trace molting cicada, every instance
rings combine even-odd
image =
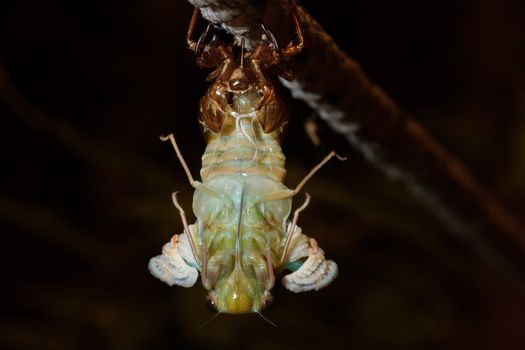
[[[199,120],[209,143],[202,157],[201,181],[194,180],[184,160],[173,135],[161,138],[171,142],[191,184],[195,189],[193,200],[193,210],[197,219],[194,224],[189,225],[175,194],[172,199],[181,216],[185,232],[175,236],[163,246],[162,254],[151,259],[148,267],[152,274],[170,285],[189,287],[194,286],[200,271],[202,283],[209,292],[207,301],[220,313],[239,314],[260,311],[272,301],[271,291],[277,275],[286,270],[292,271],[281,279],[284,287],[293,292],[317,290],[327,285],[337,276],[337,264],[324,258],[324,253],[313,238],[306,236],[297,224],[299,213],[309,204],[310,196],[295,212],[290,220],[292,197],[298,193],[306,183],[335,153],[330,153],[293,189],[288,189],[283,183],[285,172],[285,158],[279,143],[287,117],[287,109],[267,72],[270,67],[278,66],[281,60],[292,56],[301,51],[303,44],[301,29],[294,11],[292,11],[298,41],[280,50],[272,35],[264,27],[265,41],[247,53],[242,47],[240,57],[235,57],[232,49],[214,37],[209,43],[205,43],[210,29],[210,24],[198,41],[191,40],[192,32],[199,13],[195,10],[188,32],[188,44],[197,54],[197,61],[200,66],[216,68],[209,76],[213,82],[200,102]],[[290,78],[289,72],[281,70],[279,76]]]

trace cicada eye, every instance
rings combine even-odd
[[[205,304],[208,310],[212,312],[217,312],[217,309],[215,301],[212,298],[208,297],[207,296]]]

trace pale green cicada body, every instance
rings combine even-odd
[[[286,108],[276,92],[274,86],[261,69],[273,52],[268,45],[263,44],[236,62],[229,49],[218,44],[205,53],[217,61],[216,54],[221,56],[221,63],[212,75],[216,79],[201,100],[199,118],[208,139],[208,144],[202,157],[201,182],[194,181],[172,134],[162,140],[170,140],[195,191],[193,198],[193,210],[197,219],[193,225],[188,225],[185,215],[174,194],[174,204],[179,209],[184,226],[184,232],[173,237],[163,248],[162,254],[151,259],[149,267],[152,274],[170,285],[190,287],[195,284],[200,273],[203,286],[209,291],[208,300],[219,313],[240,314],[260,311],[272,301],[271,291],[277,276],[287,270],[292,271],[281,279],[283,286],[293,292],[317,290],[329,284],[337,276],[337,264],[325,259],[323,250],[318,247],[315,240],[306,236],[296,224],[300,213],[309,203],[309,195],[303,205],[297,209],[291,219],[292,197],[299,192],[311,176],[327,161],[334,156],[333,152],[311,171],[295,189],[288,189],[283,183],[285,172],[285,158],[279,143],[283,127],[287,120]]]

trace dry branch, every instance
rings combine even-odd
[[[282,82],[291,92],[293,97],[305,101],[336,132],[340,134],[371,163],[382,171],[387,176],[404,184],[412,194],[437,215],[455,236],[460,238],[483,255],[494,258],[495,252],[491,245],[500,244],[521,256],[525,248],[525,230],[522,223],[507,212],[494,196],[481,185],[462,163],[437,142],[424,127],[402,111],[384,91],[369,81],[359,64],[338,48],[332,39],[308,13],[304,8],[299,8],[299,17],[305,36],[305,51],[300,59],[292,63],[297,80],[290,83]],[[238,38],[245,38],[249,46],[253,47],[261,37],[259,24],[262,20],[285,44],[289,38],[290,30],[287,7],[282,5],[285,0],[252,1],[246,0],[189,0],[192,5],[200,7],[203,17],[221,26]]]

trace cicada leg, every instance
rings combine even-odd
[[[304,46],[304,39],[301,27],[298,19],[297,10],[297,5],[294,1],[290,1],[290,9],[297,37],[297,43],[293,44],[291,43],[286,47],[281,50],[281,56],[285,58],[291,57],[299,53],[303,50]]]
[[[200,9],[196,7],[193,13],[188,29],[186,39],[188,47],[193,51],[197,58],[197,64],[202,68],[213,68],[224,65],[224,60],[233,58],[232,54],[224,43],[219,43],[216,35],[214,34],[209,42],[207,40],[215,31],[215,25],[210,22],[209,21],[204,32],[200,35],[196,41],[193,38],[193,34],[199,15]],[[214,71],[208,79],[213,81],[213,76],[218,76],[223,68],[219,67],[219,69]]]
[[[310,171],[296,187],[295,189],[291,190],[285,190],[271,193],[260,197],[258,202],[262,202],[289,198],[295,196],[301,190],[311,177],[315,175],[317,171],[319,171],[329,160],[335,156],[341,160],[346,160],[346,158],[338,156],[335,152],[336,151],[332,151],[312,169]]]
[[[283,58],[289,58],[299,53],[303,50],[304,46],[304,39],[301,27],[299,21],[297,13],[297,4],[293,1],[289,1],[289,9],[297,38],[297,42],[295,44],[292,40],[285,48],[280,49],[277,41],[275,37],[271,31],[261,22],[261,28],[267,39],[273,47],[274,51],[278,54],[277,60],[273,63],[276,64]]]
[[[201,248],[201,278],[203,285],[205,285],[207,288],[207,279],[208,275],[207,270],[207,263],[206,246],[203,244]]]
[[[194,29],[199,16],[200,11],[198,7],[196,7],[193,12],[188,29],[186,38],[188,47],[192,50],[196,52],[198,44],[202,41],[201,40],[203,35],[202,34],[196,43],[192,38]],[[207,35],[208,31],[208,27],[204,34]]]
[[[281,257],[279,261],[279,266],[282,266],[290,245],[291,239],[295,230],[300,212],[302,212],[308,205],[310,201],[310,196],[307,192],[306,194],[306,198],[303,204],[298,208],[294,211],[294,215],[291,223],[289,227],[288,228],[285,243]]]
[[[271,248],[268,246],[266,249],[266,257],[268,272],[268,284],[266,288],[268,291],[272,289],[275,283],[275,275],[272,261],[272,257]]]
[[[189,228],[189,227],[186,216],[185,217],[185,212],[182,207],[178,202],[177,197],[177,192],[173,192],[175,193],[172,193],[172,200],[174,205],[179,211],[182,223],[183,223],[184,231],[186,233],[194,257],[197,262],[201,261],[203,259],[199,259],[199,257],[197,249],[197,245],[193,236]]]
[[[173,134],[168,135],[159,137],[163,141],[170,141],[182,166],[191,185],[193,187],[212,196],[221,199],[225,197],[213,189],[198,181],[194,180],[192,175],[186,162],[183,157],[177,144],[175,138]]]

